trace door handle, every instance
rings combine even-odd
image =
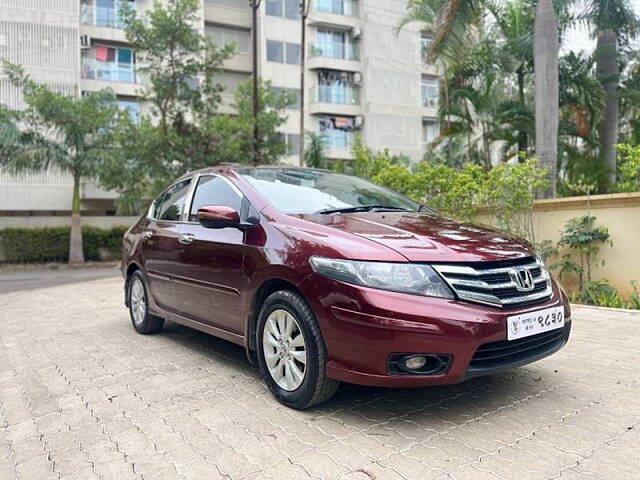
[[[151,239],[153,235],[153,231],[149,230],[147,230],[142,232],[142,235],[145,240],[147,240]]]
[[[190,244],[194,241],[195,237],[196,236],[190,233],[184,233],[179,236],[178,241],[183,244],[187,244],[186,245]]]

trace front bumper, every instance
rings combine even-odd
[[[508,309],[504,309],[460,301],[395,293],[347,284],[314,274],[305,279],[300,286],[316,314],[327,348],[327,374],[330,378],[351,383],[387,387],[416,387],[432,385],[454,384],[476,376],[490,374],[536,361],[554,353],[565,345],[569,336],[571,325],[569,302],[554,281],[551,298],[531,306]],[[521,355],[506,355],[500,362],[478,363],[472,360],[478,348],[489,343],[506,341],[506,320],[508,316],[562,305],[565,309],[565,328],[556,332],[556,338]],[[390,374],[388,370],[389,356],[395,353],[425,353],[451,355],[452,359],[447,371],[434,375],[406,375]],[[514,342],[509,342],[504,348],[513,348]]]

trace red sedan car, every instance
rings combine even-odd
[[[153,202],[148,211],[125,235],[122,270],[125,280],[125,296],[134,328],[143,334],[159,331],[167,319],[225,339],[246,347],[249,358],[259,364],[267,385],[279,401],[294,408],[308,408],[334,395],[340,381],[387,387],[413,387],[457,383],[469,378],[527,364],[556,352],[567,342],[571,326],[569,301],[528,242],[491,230],[443,218],[417,202],[363,179],[324,170],[281,167],[248,168],[239,166],[211,168],[187,174],[175,182]]]

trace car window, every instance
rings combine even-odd
[[[242,198],[240,194],[236,191],[224,180],[220,176],[201,176],[198,182],[193,199],[189,217],[189,221],[194,222],[198,222],[197,213],[198,209],[204,206],[225,206],[233,208],[240,213]]]
[[[155,200],[153,208],[152,217],[158,219],[162,208],[162,207],[165,196],[165,192],[164,192]]]
[[[191,179],[188,179],[173,185],[166,190],[162,197],[162,203],[156,210],[156,218],[167,221],[180,221],[182,213],[183,213],[186,199],[191,181]]]

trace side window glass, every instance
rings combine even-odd
[[[152,213],[152,217],[156,219],[159,218],[165,196],[165,195],[164,191],[156,200],[154,203],[153,211]]]
[[[198,222],[197,213],[198,209],[204,206],[225,206],[233,208],[240,213],[242,198],[226,181],[217,176],[201,176],[198,182],[194,196],[190,212],[189,221],[194,222]]]
[[[172,186],[164,193],[161,206],[159,206],[156,218],[167,221],[179,221],[184,210],[186,198],[187,196],[191,179],[187,179]]]

